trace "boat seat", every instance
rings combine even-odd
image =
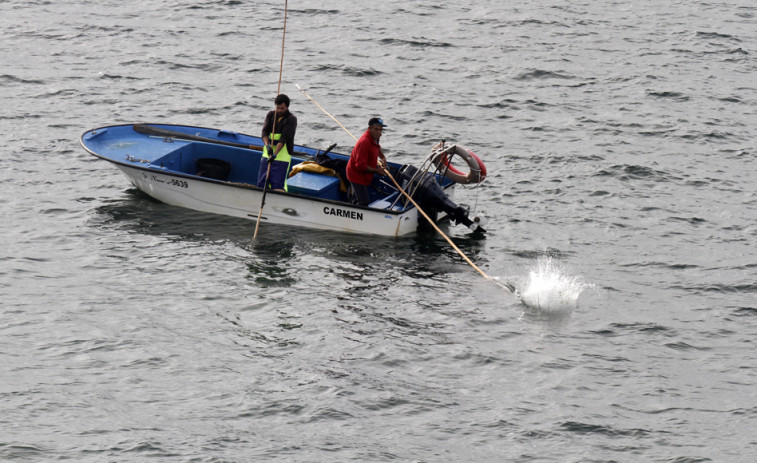
[[[290,193],[305,195],[323,199],[340,200],[339,189],[340,179],[336,177],[328,175],[305,172],[300,172],[287,179],[287,188]]]
[[[373,208],[382,209],[388,209],[393,203],[397,203],[392,208],[392,210],[399,211],[403,210],[403,206],[402,201],[396,201],[397,197],[399,193],[395,192],[388,196],[375,201],[369,204],[369,207]]]

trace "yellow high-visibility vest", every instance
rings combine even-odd
[[[277,153],[275,160],[289,163],[291,160],[291,156],[287,148],[287,144],[285,143],[281,150]],[[276,146],[281,138],[281,132],[276,134],[270,134],[269,139],[271,142],[272,148]],[[267,149],[264,148],[263,157],[269,158],[270,157]]]

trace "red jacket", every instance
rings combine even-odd
[[[366,167],[377,168],[380,146],[372,137],[369,130],[366,130],[354,147],[347,165],[346,171],[348,180],[353,183],[361,185],[370,185],[373,179],[374,174],[365,172]]]

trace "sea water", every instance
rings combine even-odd
[[[279,89],[284,2],[182,1],[129,2],[78,0],[61,2],[6,0],[0,3],[0,134],[0,242],[0,461],[485,461],[548,462],[585,461],[744,462],[756,459],[757,305],[755,121],[757,117],[757,8],[750,2],[501,2],[343,2],[289,1],[281,91],[288,94],[299,123],[295,142],[349,154],[353,138],[296,89],[299,85],[352,133],[360,135],[370,117],[381,116],[388,125],[380,142],[389,160],[418,165],[441,139],[469,148],[485,161],[489,177],[476,189],[458,187],[454,199],[488,220],[483,238],[458,225],[443,229],[482,271],[516,286],[513,294],[479,275],[434,231],[394,240],[262,225],[252,246],[253,222],[196,213],[157,203],[134,189],[116,167],[87,154],[77,143],[83,131],[113,123],[158,122],[214,127],[257,135]]]

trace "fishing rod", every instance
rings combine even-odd
[[[357,138],[353,134],[332,115],[325,110],[321,105],[312,98],[297,84],[294,85],[312,102],[342,128],[346,132],[357,142]]]
[[[402,188],[388,170],[385,166],[382,169],[384,173],[394,184],[398,191],[408,199],[417,209],[421,214],[432,226],[453,248],[470,266],[486,279],[493,282],[510,293],[515,293],[515,287],[509,283],[503,283],[493,278],[488,275],[471,261],[471,260],[436,224],[407,192]],[[319,104],[303,90],[301,89],[299,85],[295,84],[300,91],[311,101],[332,119],[352,137],[357,143],[357,138],[344,127],[335,117],[330,114]]]

